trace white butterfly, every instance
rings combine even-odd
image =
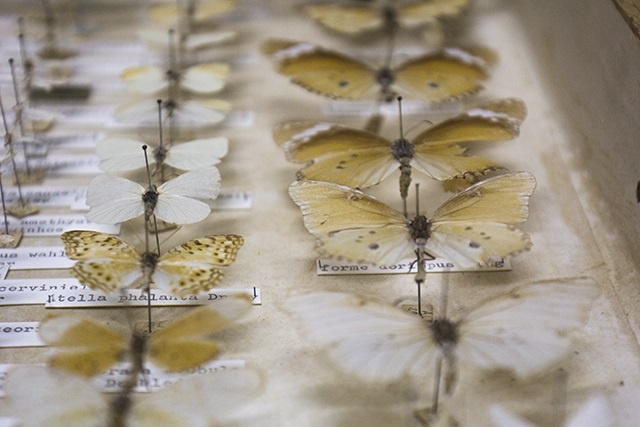
[[[187,34],[182,37],[181,46],[188,51],[202,49],[229,41],[235,38],[237,34],[235,31],[223,30],[199,33],[193,33]],[[140,30],[138,35],[143,41],[166,50],[169,45],[169,38],[166,30]]]
[[[593,396],[584,403],[562,426],[567,427],[609,427],[614,425],[610,406],[604,396],[599,394]],[[497,427],[536,427],[535,425],[513,414],[500,405],[494,404],[489,407],[489,410],[493,424]]]
[[[223,137],[216,137],[190,141],[181,143],[175,143],[168,147],[149,147],[152,154],[149,158],[149,164],[162,163],[181,170],[192,170],[218,164],[228,151],[228,139]],[[106,172],[128,171],[145,167],[145,161],[141,147],[148,144],[130,138],[118,137],[113,137],[97,141],[96,152],[101,161],[100,168]]]
[[[41,366],[20,366],[11,370],[7,377],[6,385],[7,401],[14,416],[21,419],[23,427],[112,427],[116,416],[123,416],[126,427],[207,427],[220,416],[231,414],[235,408],[257,395],[264,380],[259,372],[249,368],[218,371],[206,374],[192,376],[153,393],[145,395],[133,395],[126,399],[101,393],[87,381],[79,377],[54,369]]]
[[[212,94],[218,92],[224,88],[229,70],[229,65],[222,63],[207,63],[192,66],[179,71],[169,71],[160,67],[154,66],[139,66],[128,68],[121,73],[121,79],[125,82],[127,89],[133,92],[148,94],[152,94],[167,90],[167,89],[172,82],[176,82],[180,88],[192,93],[203,94]]]
[[[572,347],[569,333],[581,327],[587,319],[592,302],[599,294],[599,286],[591,278],[570,278],[537,282],[520,286],[455,318],[440,318],[431,323],[402,309],[348,294],[327,292],[310,293],[290,297],[286,302],[285,308],[298,317],[311,341],[328,349],[329,355],[344,370],[371,381],[396,381],[408,376],[423,378],[433,373],[437,358],[444,357],[451,363],[457,360],[460,364],[483,370],[506,369],[523,378],[533,375],[561,358]]]
[[[149,218],[153,213],[158,219],[175,224],[189,224],[201,221],[208,216],[211,210],[207,203],[200,201],[215,199],[220,192],[220,175],[218,170],[215,166],[189,171],[156,187],[146,188],[139,184],[124,178],[108,175],[99,175],[90,182],[87,192],[86,202],[90,209],[86,216],[87,220],[101,224],[114,224],[126,221],[144,214]]]
[[[197,99],[199,100],[176,101],[170,100],[162,104],[166,117],[171,116],[175,118],[179,124],[187,126],[208,126],[221,122],[226,116],[231,109],[231,104],[226,101],[218,99]],[[144,124],[148,123],[157,127],[158,119],[158,107],[156,101],[143,100],[145,101],[136,101],[118,106],[114,112],[114,116],[117,121],[127,124]]]

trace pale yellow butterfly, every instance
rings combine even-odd
[[[400,261],[416,257],[416,251],[428,256],[447,259],[462,268],[469,269],[487,265],[496,257],[509,257],[529,249],[532,243],[527,235],[515,227],[528,219],[528,201],[535,188],[535,178],[527,172],[515,172],[491,178],[473,185],[450,198],[429,217],[417,214],[413,219],[406,218],[403,214],[362,192],[349,187],[322,181],[297,181],[290,186],[289,193],[295,203],[300,206],[306,228],[318,239],[317,249],[322,256],[343,258],[358,262],[368,262],[379,265],[392,265]]]
[[[187,20],[193,23],[201,22],[231,11],[236,7],[237,0],[188,0],[184,6],[177,4],[155,5],[150,8],[149,15],[151,19],[160,22],[167,23],[176,22],[185,15]]]
[[[407,197],[411,171],[415,169],[437,180],[459,183],[455,179],[464,178],[471,182],[478,176],[498,168],[494,162],[478,157],[465,155],[467,149],[457,144],[473,142],[506,140],[518,136],[520,125],[526,116],[526,105],[518,99],[510,98],[486,102],[455,117],[444,121],[422,132],[410,141],[404,138],[391,141],[374,133],[335,124],[303,121],[287,122],[276,127],[273,132],[274,140],[282,146],[288,160],[307,164],[298,174],[298,179],[329,181],[357,188],[364,188],[377,184],[398,169],[402,172],[400,179],[402,199]]]
[[[263,375],[259,371],[249,368],[217,371],[201,375],[192,376],[153,393],[144,395],[112,396],[100,392],[86,380],[55,369],[39,366],[21,366],[10,371],[6,383],[6,399],[13,416],[20,419],[23,427],[111,427],[124,425],[130,427],[207,427],[215,424],[216,420],[222,416],[231,416],[238,407],[256,397],[264,383]]]
[[[447,48],[437,52],[410,59],[395,67],[384,66],[376,68],[340,53],[305,42],[277,39],[269,39],[262,44],[262,52],[274,60],[278,72],[289,77],[292,82],[310,91],[334,98],[361,99],[377,92],[377,97],[389,101],[399,92],[433,102],[439,102],[467,97],[482,89],[482,82],[488,78],[488,68],[496,59],[494,53],[484,48],[465,50],[457,48]]]
[[[65,247],[65,252],[68,258],[79,261],[71,269],[72,274],[83,284],[91,288],[108,292],[140,286],[154,285],[158,288],[180,296],[193,295],[213,288],[221,281],[223,274],[220,268],[231,265],[235,261],[236,256],[244,241],[242,236],[232,234],[208,236],[192,240],[173,248],[159,256],[154,252],[139,253],[136,249],[116,236],[99,232],[83,230],[74,230],[63,233],[61,237]]]
[[[192,368],[217,357],[221,351],[221,344],[212,338],[214,334],[229,327],[248,312],[251,306],[251,300],[249,294],[237,294],[203,306],[195,308],[167,323],[167,325],[155,330],[148,338],[144,338],[142,357],[167,371],[176,372]],[[48,361],[52,367],[85,377],[91,377],[103,372],[118,362],[124,360],[127,355],[131,356],[133,336],[116,330],[85,315],[75,314],[49,314],[40,322],[38,333],[43,342],[54,349]]]
[[[162,91],[166,91],[170,84],[178,84],[180,88],[192,93],[208,95],[221,91],[225,86],[230,67],[224,63],[206,63],[191,66],[177,72],[150,65],[133,67],[125,69],[120,76],[126,85],[129,91],[146,94],[155,94]]]
[[[304,11],[307,15],[323,26],[339,33],[350,35],[358,35],[368,32],[396,26],[411,29],[419,27],[445,17],[452,17],[461,13],[468,4],[469,0],[422,0],[399,3],[387,2],[382,5],[348,3],[344,4],[317,4],[305,6]]]
[[[536,374],[558,361],[572,348],[571,333],[579,329],[587,320],[591,305],[599,294],[599,286],[590,278],[580,277],[542,281],[519,286],[458,316],[427,321],[398,307],[349,294],[333,292],[321,292],[297,295],[287,299],[285,308],[300,319],[307,335],[312,342],[326,348],[333,361],[345,371],[371,381],[397,381],[407,376],[422,378],[432,375],[438,358],[443,357],[449,360],[473,369],[492,370],[505,369],[511,371],[520,378],[526,378]]]
[[[224,119],[231,109],[231,104],[227,101],[219,99],[194,99],[182,101],[169,100],[161,104],[164,111],[164,117],[171,117],[175,118],[177,122],[184,126],[210,126],[220,122]],[[157,126],[158,122],[158,103],[147,100],[140,101],[139,100],[121,105],[116,108],[114,114],[116,120],[122,123],[129,124],[140,124]]]

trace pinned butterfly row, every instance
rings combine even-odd
[[[529,216],[528,204],[537,182],[528,172],[505,173],[480,181],[485,175],[503,168],[493,161],[469,155],[461,144],[506,140],[517,137],[527,109],[522,101],[511,98],[484,102],[462,114],[438,123],[409,141],[401,130],[399,139],[391,141],[381,137],[375,120],[369,120],[364,131],[326,122],[291,121],[275,126],[272,136],[290,161],[305,164],[288,190],[291,198],[301,208],[305,227],[315,236],[320,256],[390,266],[412,258],[417,265],[418,311],[421,317],[420,289],[426,278],[425,262],[435,259],[449,261],[462,270],[474,270],[529,250],[532,240],[518,228]],[[450,396],[456,384],[458,363],[489,371],[507,369],[521,379],[530,378],[561,361],[573,344],[571,335],[587,321],[592,302],[599,296],[599,287],[591,278],[567,278],[521,285],[457,318],[448,317],[446,301],[435,319],[425,319],[376,301],[347,294],[327,292],[311,293],[290,297],[285,307],[300,319],[310,340],[325,347],[338,366],[369,381],[397,381],[409,376],[421,379],[432,376],[434,383],[432,402],[423,421],[430,425],[437,418],[441,368],[445,365],[444,390]],[[466,51],[451,48],[412,59],[390,68],[391,53],[379,69],[337,52],[305,42],[270,39],[261,48],[274,62],[278,72],[309,91],[334,98],[360,99],[377,90],[377,102],[387,102],[399,93],[412,95],[430,102],[461,99],[479,91],[496,57],[485,49]],[[377,27],[393,34],[410,7],[453,6],[461,2],[443,0],[438,2],[383,3],[380,15],[373,5],[310,5],[304,10],[321,24],[344,33],[356,33]],[[442,182],[448,191],[459,191],[428,217],[417,212],[415,217],[408,217],[406,202],[413,169]],[[360,190],[380,183],[398,169],[400,173],[399,183],[403,212],[397,211]],[[441,290],[445,302],[447,287]]]

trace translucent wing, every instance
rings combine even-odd
[[[374,198],[349,187],[322,181],[297,181],[290,186],[289,193],[294,202],[300,206],[305,226],[319,241],[318,249],[321,253],[335,257],[341,257],[356,261],[365,261],[381,264],[392,264],[402,259],[413,256],[415,245],[409,231],[409,221],[399,212],[385,205]]]
[[[437,209],[432,218],[430,236],[427,242],[426,249],[430,254],[447,258],[465,269],[486,265],[491,258],[512,256],[531,247],[529,236],[514,227],[524,222],[528,216],[528,201],[535,187],[535,179],[527,172],[516,172],[488,179],[472,186],[452,197]]]
[[[262,376],[258,371],[248,368],[242,369],[222,370],[202,375],[197,375],[175,383],[168,387],[148,395],[139,397],[131,409],[127,422],[127,427],[208,427],[215,424],[215,420],[221,416],[227,415],[241,404],[250,402],[262,389],[264,382]]]
[[[189,171],[161,185],[158,189],[158,201],[154,213],[159,219],[176,224],[188,224],[200,221],[210,213],[210,208],[206,203],[195,199],[210,200],[217,198],[220,188],[220,176],[216,167],[210,167]]]
[[[82,284],[91,288],[108,292],[112,292],[118,289],[130,287],[141,278],[142,274],[140,263],[140,256],[134,248],[115,236],[95,231],[73,230],[62,233],[62,239],[65,246],[66,255],[71,259],[80,260],[71,268],[71,272]]]
[[[96,145],[96,152],[101,161],[100,168],[106,172],[113,172],[134,170],[145,167],[145,160],[142,148],[145,143],[133,139],[121,137],[112,137],[104,139],[98,141]],[[149,156],[149,162],[151,165],[155,161],[153,156]]]
[[[440,181],[448,181],[460,178],[465,178],[471,175],[478,176],[499,169],[499,165],[489,160],[480,157],[465,155],[466,149],[456,145],[447,146],[439,145],[433,146],[422,146],[414,152],[414,156],[410,163],[412,168]]]
[[[598,296],[600,292],[598,284],[592,278],[578,277],[543,281],[520,286],[508,293],[484,304],[468,313],[460,324],[459,333],[460,337],[456,352],[460,362],[467,363],[483,369],[509,369],[520,377],[526,377],[538,372],[566,354],[572,345],[570,334],[582,326],[588,318],[592,303]]]
[[[128,342],[126,338],[113,330],[86,316],[66,314],[62,315],[53,315],[49,314],[39,323],[38,336],[49,346],[54,347],[54,351],[49,360],[50,366],[87,378],[91,377],[103,372],[120,360],[126,352]]]
[[[327,349],[332,359],[344,370],[371,381],[396,381],[408,375],[423,378],[433,371],[433,362],[438,350],[428,334],[428,327],[421,318],[403,311],[397,308],[364,299],[353,295],[329,292],[319,292],[299,295],[288,298],[285,303],[285,308],[300,320],[306,334],[312,342]]]
[[[126,85],[128,90],[133,92],[149,94],[156,93],[167,88],[168,82],[166,71],[159,67],[155,66],[138,66],[134,67],[128,68],[121,73],[120,77]]]
[[[165,163],[173,167],[184,170],[192,170],[209,166],[219,163],[221,158],[227,154],[228,150],[228,139],[223,137],[200,139],[172,145],[168,151],[165,159]]]
[[[347,150],[378,148],[385,148],[389,151],[390,141],[370,132],[330,123],[303,121],[293,121],[284,123],[276,127],[273,132],[274,138],[283,148],[288,160],[301,163],[306,163],[324,155],[343,153]]]
[[[170,250],[161,257],[153,277],[154,283],[160,288],[166,289],[173,293],[181,296],[197,294],[216,286],[223,277],[223,273],[218,267],[231,265],[235,260],[237,254],[244,241],[241,235],[220,235],[218,236],[209,236],[191,241]]]
[[[212,335],[230,326],[248,312],[251,306],[251,297],[247,294],[239,294],[220,301],[193,309],[186,314],[172,321],[166,326],[156,331],[148,342],[148,354],[151,361],[168,371],[180,371],[192,368],[208,361],[216,357],[220,351],[220,346],[212,337]]]
[[[187,125],[212,125],[223,120],[231,108],[231,104],[227,101],[216,99],[207,99],[203,100],[191,100],[185,101],[177,107],[174,113],[178,118],[180,123]]]
[[[42,366],[20,366],[11,370],[7,377],[5,386],[7,402],[13,414],[22,421],[22,427],[108,427],[109,404],[107,398],[81,378],[53,369]]]
[[[86,202],[90,209],[85,216],[89,221],[101,224],[113,224],[120,223],[139,216],[144,213],[144,204],[142,198],[145,189],[139,184],[124,178],[107,175],[99,175],[92,180],[89,185],[87,191]]]
[[[316,158],[298,172],[298,179],[304,179],[334,182],[356,188],[365,188],[379,183],[399,168],[399,164],[392,155],[390,148],[386,147],[357,150],[353,149],[337,154],[329,154]]]
[[[180,87],[193,93],[204,94],[212,94],[222,90],[226,83],[226,79],[229,72],[229,65],[222,63],[206,63],[192,66],[182,71],[180,78]]]
[[[439,102],[466,97],[482,90],[482,82],[488,78],[485,63],[479,58],[460,49],[448,49],[438,53],[426,55],[418,58],[411,59],[398,66],[395,70],[396,74],[395,84],[404,91],[414,96],[433,102]]]
[[[269,39],[262,46],[262,51],[276,61],[279,73],[290,77],[292,82],[299,85],[312,92],[335,98],[359,99],[365,96],[369,91],[377,86],[375,71],[366,64],[355,60],[339,53],[321,48],[317,46],[307,43],[274,39]]]
[[[311,5],[304,7],[304,12],[310,17],[323,26],[339,33],[350,35],[354,35],[370,31],[378,30],[383,26],[384,22],[380,13],[376,8],[370,6],[329,4],[320,4],[318,5]]]
[[[459,15],[467,6],[470,0],[432,0],[428,1],[421,1],[411,2],[405,5],[399,5],[396,9],[397,19],[404,28],[415,28],[430,22],[436,18],[449,17]]]
[[[517,416],[502,406],[497,404],[492,404],[489,408],[489,412],[492,421],[495,427],[536,427],[535,425]]]

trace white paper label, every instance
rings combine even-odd
[[[0,281],[0,305],[46,304],[48,297],[55,298],[56,293],[65,292],[73,292],[79,294],[85,291],[92,291],[79,283],[77,279],[73,278],[46,278],[44,279],[13,279]]]
[[[356,275],[379,274],[399,274],[416,273],[418,268],[414,259],[409,259],[390,266],[351,262],[342,260],[324,259],[318,259],[316,265],[317,275]],[[438,259],[430,260],[425,262],[425,268],[427,273],[453,272],[476,271],[508,271],[512,269],[509,260],[504,258],[499,258],[486,267],[468,268],[462,268],[449,261],[442,259]]]
[[[90,154],[57,154],[51,153],[44,157],[30,159],[29,164],[30,168],[35,169],[43,169],[47,171],[47,174],[58,175],[87,174],[97,175],[104,172],[99,168],[100,160],[96,155]]]
[[[138,289],[127,289],[120,293],[114,293],[108,294],[81,286],[75,289],[57,289],[53,291],[43,292],[44,299],[39,300],[44,302],[46,308],[115,307],[148,306],[148,297],[146,291]],[[252,299],[252,304],[257,305],[261,304],[261,290],[257,288],[248,289],[215,289],[196,295],[181,297],[155,289],[151,289],[151,306],[184,306],[201,305],[225,299],[232,295],[243,293],[249,294]]]
[[[118,234],[120,230],[120,225],[113,225],[97,224],[87,221],[83,215],[79,214],[73,214],[71,215],[38,215],[26,217],[21,219],[9,218],[9,227],[10,231],[22,230],[25,236],[59,236],[64,232],[71,230],[89,230],[102,232],[112,234]],[[4,220],[0,220],[0,229],[4,230],[5,224]]]
[[[59,269],[68,268],[72,266],[74,262],[66,257],[64,251],[64,247],[60,246],[53,246],[49,247],[21,247],[10,249],[0,249],[0,265],[7,265],[13,270],[38,269]]]
[[[209,201],[209,206],[214,209],[248,209],[252,207],[253,203],[252,193],[244,191],[245,192],[230,192],[232,193],[221,192],[216,199]]]
[[[0,348],[15,347],[24,347],[43,346],[44,344],[38,336],[37,331],[39,322],[0,322]]]
[[[54,187],[32,186],[22,186],[22,193],[23,199],[29,202],[35,206],[70,206],[77,201],[78,197],[84,198],[86,191],[86,187]],[[5,203],[8,205],[18,202],[18,193],[17,188],[13,187],[8,188],[4,187],[5,197]]]
[[[7,265],[4,265],[0,266],[0,280],[5,280],[7,275],[9,271],[9,266]]]

